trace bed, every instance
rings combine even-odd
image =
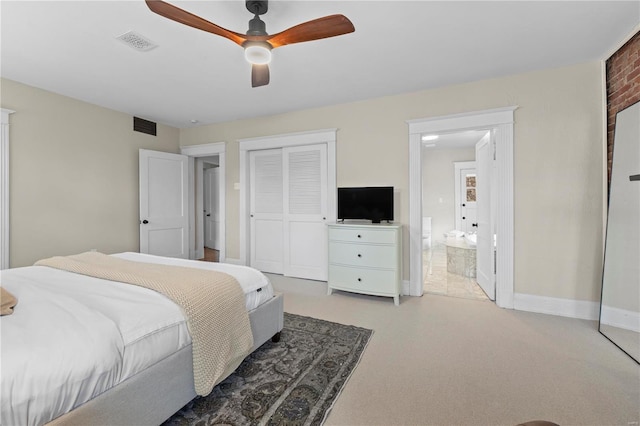
[[[14,313],[1,319],[1,409],[0,424],[7,426],[39,424],[159,425],[197,395],[194,385],[194,365],[192,336],[183,309],[163,295],[143,287],[78,274],[45,266],[33,266],[2,271],[1,285],[19,300]],[[223,272],[234,277],[241,285],[253,339],[252,350],[278,335],[283,326],[283,297],[275,292],[267,277],[258,271],[244,266],[168,258],[136,253],[121,253],[108,256],[133,262],[176,266]]]

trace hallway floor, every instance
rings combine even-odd
[[[199,261],[219,262],[219,250],[211,249],[205,246],[204,251],[204,258],[198,260],[201,260]]]
[[[435,243],[433,248],[429,249],[423,251],[423,275],[424,291],[428,293],[469,299],[482,300],[489,300],[474,278],[469,278],[459,275],[447,272],[447,267],[446,246],[442,243]]]

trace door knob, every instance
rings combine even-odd
[[[142,224],[148,224],[149,223],[148,220],[146,220],[146,219],[142,221]]]

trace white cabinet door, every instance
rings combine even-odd
[[[477,197],[477,241],[476,252],[477,282],[491,300],[495,300],[494,248],[493,227],[491,220],[491,178],[493,159],[493,151],[489,133],[476,144],[476,161],[477,181],[476,185]]]
[[[327,233],[326,226],[327,204],[327,153],[325,144],[283,148],[284,184],[284,223],[284,275],[323,281],[327,281]]]
[[[213,249],[220,250],[219,223],[220,219],[218,187],[219,177],[219,167],[204,169],[204,227],[205,233],[204,242],[204,246]]]
[[[282,149],[270,149],[272,150],[254,151],[250,152],[250,223],[251,245],[251,266],[264,272],[283,274],[283,176]]]
[[[140,252],[163,256],[185,258],[189,258],[188,231],[189,220],[188,215],[188,157],[183,155],[140,149],[139,154],[140,242]]]
[[[280,273],[287,276],[327,281],[327,235],[326,224],[327,208],[327,144],[319,144],[255,151],[250,152],[250,204],[251,266],[264,272]]]

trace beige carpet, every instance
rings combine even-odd
[[[360,362],[324,425],[513,425],[532,420],[548,420],[563,425],[637,425],[640,420],[640,366],[597,332],[597,322],[501,309],[493,303],[442,296],[402,297],[400,306],[396,307],[391,299],[337,292],[326,297],[326,283],[286,278],[269,274],[276,289],[285,293],[285,311],[372,329],[374,333]]]

